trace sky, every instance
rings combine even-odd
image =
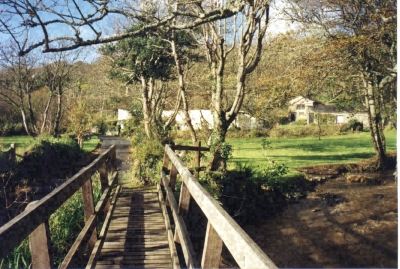
[[[268,31],[272,36],[292,29],[296,29],[294,25],[290,25],[287,21],[282,20],[279,15],[281,9],[285,7],[280,1],[273,1],[270,12],[271,16],[270,24]],[[53,37],[65,35],[73,35],[74,31],[65,25],[59,24],[54,24],[47,27],[48,33],[50,38]],[[94,61],[98,55],[97,51],[98,45],[96,46],[85,47],[80,55],[80,61],[90,62]],[[112,18],[103,20],[96,25],[102,29],[102,37],[112,34],[113,28]],[[88,26],[78,28],[83,39],[95,37],[93,32]],[[44,36],[40,28],[30,30],[30,38],[39,40]],[[93,12],[93,10],[90,6],[87,1],[80,1],[78,2],[83,13]],[[54,15],[43,13],[43,19],[47,21],[58,17]],[[77,9],[71,6],[71,14],[79,14]],[[0,40],[5,40],[4,34],[0,34]],[[2,15],[1,12],[5,8],[0,5],[0,16]],[[15,22],[16,25],[19,22]],[[46,0],[42,2],[47,2]]]

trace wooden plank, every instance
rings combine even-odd
[[[112,214],[115,207],[116,202],[118,194],[121,188],[121,186],[117,186],[117,188],[114,194],[114,196],[111,203],[110,208],[105,219],[99,236],[99,240],[97,241],[89,259],[88,263],[85,268],[94,268],[96,265],[97,260],[100,254],[101,249],[103,245],[105,236],[107,235],[107,230],[110,223],[110,219]]]
[[[175,150],[179,150],[196,151],[204,151],[209,152],[211,148],[198,146],[193,146],[177,145],[171,145],[170,148],[175,151]]]
[[[219,268],[219,264],[220,262],[223,244],[223,242],[210,223],[211,222],[208,222],[207,227],[203,252],[201,264],[201,268]]]
[[[172,190],[175,190],[176,181],[178,172],[175,166],[173,165],[172,165],[170,173],[169,185]]]
[[[161,187],[158,183],[157,185],[158,195],[160,204],[164,218],[166,230],[167,231],[169,248],[172,261],[172,265],[174,269],[179,268],[180,268],[180,265],[178,256],[175,244],[174,242],[172,229],[170,224],[170,220],[168,214]]]
[[[92,181],[90,177],[82,186],[82,197],[83,201],[84,213],[85,222],[87,222],[91,217],[91,216],[95,214],[94,201],[93,194]],[[90,252],[92,251],[97,240],[97,229],[94,227],[88,243],[88,247]],[[93,220],[94,222],[98,219],[94,218]]]
[[[240,268],[278,268],[273,262],[259,247],[228,214],[219,204],[195,179],[188,169],[176,155],[172,149],[166,145],[165,149],[171,161],[176,167],[183,180],[190,192],[192,196],[214,228],[238,264]]]
[[[115,172],[112,176],[110,186],[105,188],[100,199],[96,205],[95,210],[96,213],[100,212],[104,210],[105,212],[107,205],[108,204],[109,204],[109,198],[114,185],[117,183],[118,177],[118,172]],[[109,205],[108,207],[107,211],[107,213],[109,209]]]
[[[188,214],[190,203],[190,198],[191,198],[189,190],[187,188],[185,183],[183,182],[182,181],[181,188],[179,202],[178,214],[184,216],[185,216]]]
[[[29,243],[31,251],[32,263],[32,268],[50,268],[54,267],[53,256],[52,257],[50,235],[48,220],[44,220],[44,222],[39,225],[29,236]],[[29,210],[37,201],[28,204],[26,209]]]
[[[104,164],[101,164],[98,170],[100,177],[101,187],[102,193],[105,193],[106,189],[110,189],[109,185],[108,178],[107,166],[106,163],[102,163]],[[105,215],[108,211],[110,206],[110,203],[109,196],[107,196],[103,199],[106,199],[105,204],[103,209],[105,213]],[[112,185],[112,184],[110,185],[111,187]]]
[[[99,165],[107,159],[109,155],[115,152],[115,146],[112,146],[111,148],[105,151],[89,165],[81,170],[75,175],[63,184],[43,198],[28,210],[25,211],[11,220],[0,228],[0,259],[4,258],[12,249],[16,247],[33,231],[41,224],[43,220],[49,219],[50,215],[56,211],[60,206],[78,190],[98,168]]]
[[[164,183],[165,190],[169,201],[176,228],[175,228],[178,233],[183,252],[185,259],[186,266],[189,268],[198,268],[199,266],[192,243],[188,234],[187,229],[182,217],[178,213],[178,207],[175,200],[173,193],[170,187],[169,188],[169,183],[164,172],[161,172],[161,177]]]

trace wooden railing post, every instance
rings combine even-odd
[[[107,187],[109,187],[108,176],[107,167],[106,162],[102,162],[104,163],[101,163],[98,171],[100,176],[101,186],[102,193],[104,192]],[[104,211],[105,215],[108,211],[110,206],[110,200],[108,197],[107,200],[106,204],[104,208]]]
[[[50,235],[48,220],[43,221],[29,236],[29,243],[32,259],[32,268],[53,268],[54,266],[53,258],[51,250],[51,246]],[[27,210],[31,208],[37,201],[29,203],[26,209]]]
[[[111,163],[111,175],[115,175],[114,174],[117,170],[117,165],[116,152],[116,148],[114,148],[114,150],[112,154],[111,155],[110,161]]]
[[[200,169],[199,171],[200,165],[200,159],[201,153],[200,149],[201,145],[201,141],[197,141],[195,144],[196,147],[198,147],[198,149],[195,153],[194,163],[193,164],[195,172],[194,175],[196,179],[199,179]]]
[[[90,177],[82,186],[82,192],[84,211],[85,222],[88,221],[91,216],[95,214],[95,210],[93,194],[92,181]],[[98,238],[97,237],[97,232],[96,228],[95,228],[90,238],[88,244],[88,245],[90,253],[93,249],[95,245]]]
[[[208,221],[206,233],[205,238],[203,253],[201,263],[201,268],[219,268],[219,266],[222,250],[223,242],[218,234],[212,226],[210,222]]]
[[[170,174],[170,186],[173,191],[175,190],[176,181],[178,173],[178,171],[174,164],[172,164]]]

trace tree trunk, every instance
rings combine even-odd
[[[31,133],[28,126],[27,121],[25,109],[24,109],[22,105],[20,108],[22,119],[23,125],[27,134],[27,135],[31,135]]]
[[[31,100],[31,95],[29,91],[26,93],[28,105],[29,116],[29,120],[32,132],[37,133],[37,130],[35,117],[33,111]]]
[[[144,122],[144,129],[147,137],[150,139],[152,138],[151,129],[151,104],[149,98],[149,93],[148,82],[142,75],[141,79],[142,87],[142,109]]]
[[[366,102],[368,115],[370,128],[370,132],[375,151],[377,155],[378,159],[378,167],[381,168],[384,166],[386,159],[386,151],[384,145],[385,138],[383,132],[380,127],[380,117],[378,112],[377,114],[376,103],[374,93],[374,84],[368,76],[368,75],[363,74],[364,85],[364,89],[366,98]]]
[[[43,120],[40,132],[41,134],[45,131],[44,130],[46,124],[48,113],[50,106],[53,95],[51,93],[50,96],[45,108],[44,112],[43,113]]]
[[[55,116],[53,132],[54,132],[54,137],[57,137],[59,134],[59,126],[61,119],[62,101],[62,97],[60,91],[59,92],[57,95],[57,111]]]
[[[175,30],[172,34],[172,40],[171,45],[177,70],[179,85],[180,91],[180,95],[183,105],[183,109],[185,117],[185,121],[189,129],[193,145],[195,145],[197,141],[197,137],[196,132],[192,124],[191,118],[190,118],[188,102],[186,96],[186,89],[184,79],[184,74],[180,60],[179,54],[176,47],[176,43],[177,43],[176,39]]]

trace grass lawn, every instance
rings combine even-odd
[[[17,151],[17,154],[22,155],[26,150],[29,146],[30,144],[34,142],[34,138],[30,136],[8,136],[4,137],[0,137],[0,150],[2,151],[6,151],[10,146],[10,144],[14,143],[16,147]],[[85,154],[89,153],[94,150],[100,141],[100,140],[97,136],[93,135],[89,139],[84,141],[83,146],[83,150]]]
[[[89,139],[85,140],[83,143],[83,150],[85,154],[89,153],[95,149],[100,141],[100,140],[97,136],[93,135],[91,135]]]
[[[339,136],[323,137],[319,141],[316,137],[300,138],[267,138],[271,143],[272,148],[263,151],[261,146],[262,138],[246,139],[228,139],[227,142],[233,146],[233,157],[229,162],[244,162],[254,166],[262,166],[270,159],[282,163],[291,168],[321,164],[332,164],[356,162],[362,159],[373,157],[375,154],[369,131],[363,133],[343,135]],[[392,152],[396,151],[396,132],[392,131],[385,134],[387,141],[387,152]]]

